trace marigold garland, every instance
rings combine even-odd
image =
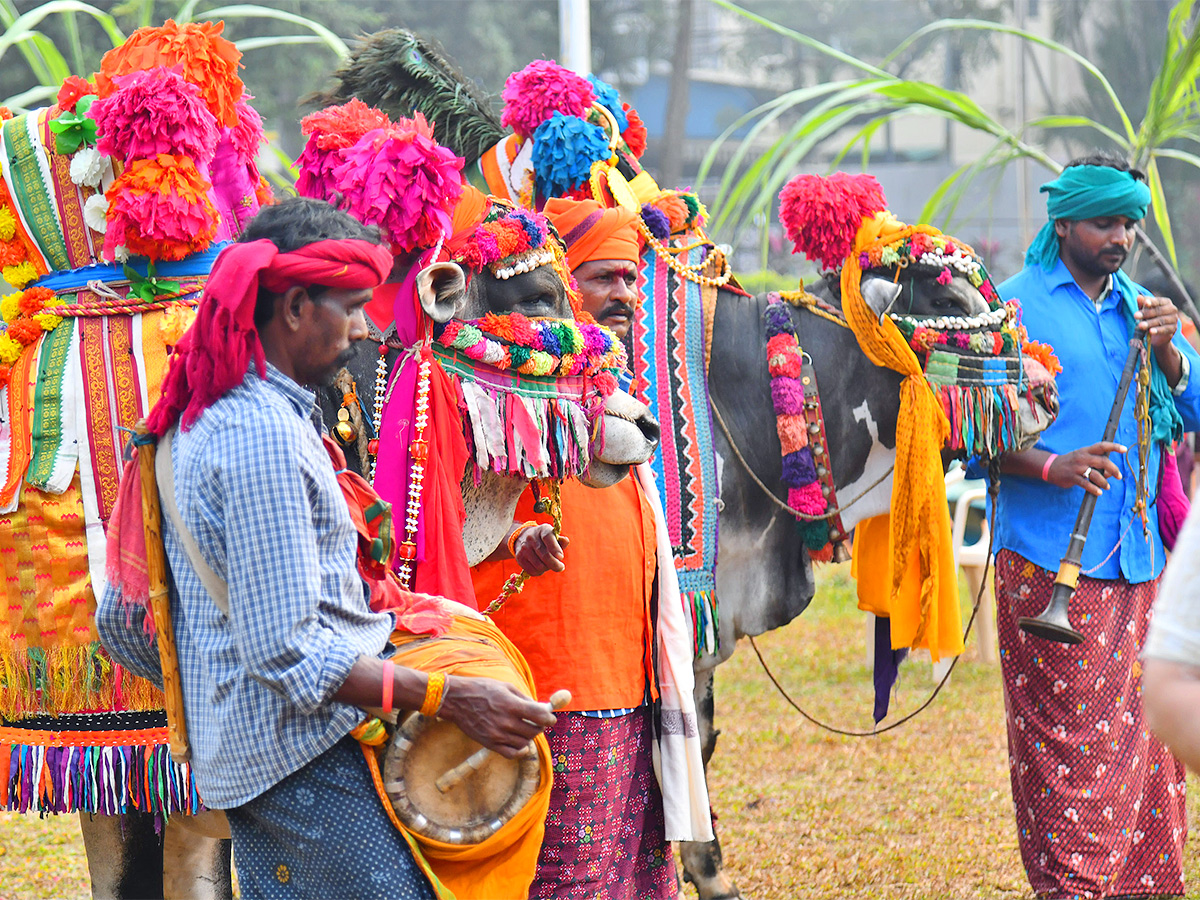
[[[0,384],[7,384],[11,369],[28,346],[36,342],[45,331],[50,331],[62,322],[62,317],[41,312],[57,298],[54,292],[44,287],[33,287],[19,294],[9,295],[0,300],[0,314],[6,327],[0,339]]]

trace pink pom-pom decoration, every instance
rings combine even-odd
[[[505,104],[501,118],[502,125],[509,127],[522,139],[528,139],[537,128],[557,111],[566,116],[582,117],[596,99],[593,88],[587,80],[552,61],[535,60],[521,70],[510,75],[501,94]]]
[[[362,222],[380,225],[396,253],[434,246],[440,238],[450,234],[452,211],[462,193],[462,159],[433,139],[432,128],[418,111],[412,119],[401,119],[394,126],[372,130],[344,153],[344,160],[333,172],[332,187],[343,195],[342,207]]]
[[[236,105],[238,120],[237,126],[227,130],[227,135],[239,161],[245,165],[256,161],[259,149],[266,140],[261,115],[245,101],[251,97],[244,95]]]
[[[818,260],[827,271],[839,268],[853,249],[855,237],[864,219],[869,218],[888,206],[880,184],[872,175],[836,173],[828,178],[814,175],[800,175],[787,182],[780,195],[781,206],[780,219],[795,247],[794,252],[803,252],[809,259]]]
[[[137,159],[115,180],[106,193],[109,205],[104,255],[113,260],[117,246],[124,246],[130,254],[144,256],[154,260],[178,260],[206,248],[215,234],[217,215],[208,193],[211,186],[200,174],[189,157],[161,154],[151,159]]]
[[[97,148],[101,153],[126,161],[152,158],[160,154],[190,156],[204,164],[212,157],[219,139],[218,122],[204,101],[199,87],[188,82],[175,70],[162,66],[114,78],[117,89],[108,97],[94,102],[88,114],[96,121],[98,134]]]
[[[345,152],[369,132],[391,126],[391,121],[385,114],[357,99],[352,99],[345,104],[328,107],[301,119],[301,131],[310,137],[296,164],[300,171],[295,190],[302,196],[327,200],[333,189],[334,171],[344,160]]]

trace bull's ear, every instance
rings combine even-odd
[[[890,310],[903,289],[902,285],[895,283],[890,280],[876,277],[868,276],[862,280],[861,287],[862,295],[868,306],[879,316]]]
[[[437,262],[423,268],[417,275],[417,291],[423,311],[435,322],[442,323],[449,321],[462,306],[466,298],[466,281],[462,268],[453,262]]]

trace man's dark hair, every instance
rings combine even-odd
[[[323,200],[293,196],[261,209],[250,222],[240,238],[240,243],[264,239],[270,240],[283,252],[290,252],[319,241],[356,239],[375,244],[383,244],[382,234],[377,227],[365,225],[345,212]],[[274,306],[274,295],[260,289],[256,302],[254,320],[256,328],[261,328],[272,318]],[[328,288],[313,285],[308,294],[315,299]]]
[[[1097,150],[1085,156],[1075,158],[1067,163],[1067,167],[1084,166],[1102,166],[1116,169],[1119,171],[1128,172],[1137,180],[1146,182],[1146,175],[1139,170],[1133,169],[1127,159],[1110,151]]]

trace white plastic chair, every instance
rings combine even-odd
[[[980,537],[975,543],[963,545],[967,520],[972,504],[985,498],[987,493],[986,486],[964,490],[956,502],[952,531],[952,547],[956,565],[962,569],[968,585],[971,602],[978,596],[988,564],[988,550],[990,535],[988,522],[985,516],[981,526]],[[992,594],[992,586],[990,581],[985,586],[974,628],[978,641],[980,661],[992,664],[998,662],[995,606]]]

